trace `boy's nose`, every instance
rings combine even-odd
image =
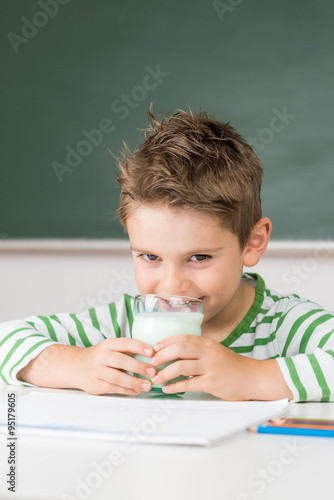
[[[189,284],[187,279],[183,274],[181,269],[173,266],[166,269],[161,281],[161,287],[164,293],[174,295],[182,295],[186,294],[188,287],[189,289]]]

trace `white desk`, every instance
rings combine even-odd
[[[329,438],[251,434],[245,431],[218,445],[207,447],[170,446],[141,444],[137,446],[127,444],[30,437],[20,436],[17,445],[17,470],[16,493],[8,492],[5,475],[8,471],[6,441],[5,435],[0,435],[0,498],[20,500],[82,500],[123,500],[178,499],[203,500],[290,500],[294,499],[311,500],[332,498],[334,463],[334,440]],[[291,404],[291,416],[334,419],[334,403],[315,403]],[[0,405],[6,404],[7,394],[13,388],[16,392],[18,387],[0,386]],[[113,460],[114,466],[111,472],[110,465]],[[30,390],[21,387],[19,391]]]

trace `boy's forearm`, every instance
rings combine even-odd
[[[282,373],[276,360],[275,359],[265,360],[258,360],[248,359],[252,364],[250,376],[246,382],[247,386],[246,390],[251,400],[276,400],[286,398],[290,400],[293,399],[293,394],[285,381]]]
[[[48,347],[43,351],[34,359],[29,362],[27,366],[18,372],[17,377],[20,380],[40,387],[59,388],[78,388],[79,384],[77,366],[76,362],[79,358],[83,349],[80,347],[56,344]]]

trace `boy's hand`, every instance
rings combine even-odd
[[[151,381],[129,375],[126,371],[132,372],[149,377],[154,376],[156,372],[156,368],[149,364],[146,364],[134,358],[132,354],[138,354],[147,357],[151,357],[154,352],[152,347],[138,340],[127,338],[118,338],[114,339],[107,339],[96,345],[91,347],[82,349],[76,359],[74,368],[77,374],[77,387],[91,394],[99,394],[112,393],[132,395],[138,395],[143,391],[148,392],[152,387]]]
[[[167,338],[159,342],[155,347],[157,353],[151,360],[152,364],[157,366],[170,361],[175,361],[159,372],[153,379],[154,383],[162,384],[181,375],[191,377],[184,380],[163,386],[162,390],[167,393],[194,391],[203,391],[225,400],[273,400],[287,397],[292,400],[293,395],[284,380],[278,365],[274,359],[261,361],[248,358],[236,353],[213,340],[193,335],[182,335]]]
[[[51,345],[45,349],[25,366],[17,375],[18,379],[40,387],[59,388],[77,388],[92,394],[116,393],[120,394],[137,395],[143,391],[148,392],[151,388],[151,381],[129,375],[126,371],[137,373],[149,377],[156,373],[156,368],[149,364],[143,363],[133,357],[134,353],[150,358],[154,353],[153,348],[144,342],[129,338],[117,338],[115,339],[107,339],[94,346],[86,348],[57,344]]]

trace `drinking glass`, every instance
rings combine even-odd
[[[164,339],[171,336],[182,335],[201,335],[201,325],[204,314],[204,304],[202,300],[194,298],[174,295],[160,294],[145,294],[136,296],[134,302],[134,321],[132,329],[132,338],[140,340],[154,347],[155,344]],[[139,360],[146,363],[150,363],[150,358],[135,354],[134,357]],[[161,391],[162,385],[152,384],[152,391]],[[173,362],[167,362],[156,368],[158,372]],[[180,376],[168,382],[175,382],[187,377]],[[150,379],[141,375],[135,374],[141,378]]]

